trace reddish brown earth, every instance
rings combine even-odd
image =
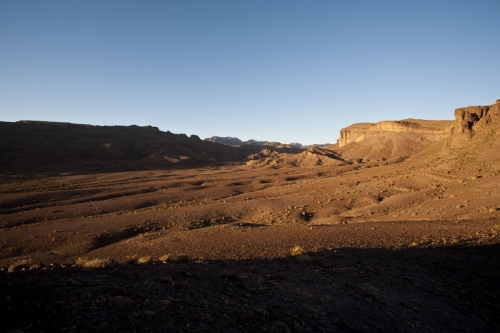
[[[150,144],[141,147],[142,154],[127,157],[125,153],[132,143],[120,144],[120,135],[88,138],[95,150],[82,159],[61,148],[56,154],[29,169],[30,154],[3,141],[0,193],[0,251],[2,316],[0,326],[4,331],[43,332],[163,332],[168,331],[293,332],[497,332],[500,325],[500,172],[498,120],[494,105],[475,118],[469,109],[456,112],[456,122],[441,139],[421,141],[422,133],[395,140],[395,133],[370,134],[372,139],[324,149],[316,148],[297,154],[268,151],[258,153],[206,142],[147,129]],[[118,147],[107,160],[101,148]],[[106,268],[87,268],[98,258]],[[101,159],[92,166],[92,154],[103,154]],[[381,159],[373,158],[375,150],[385,154]],[[6,156],[19,158],[6,166]],[[401,154],[405,145],[411,146],[411,153]],[[38,151],[54,143],[50,139]],[[127,135],[144,135],[140,130]],[[77,171],[70,172],[72,160]],[[156,150],[148,147],[156,141]]]

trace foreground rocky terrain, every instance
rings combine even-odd
[[[455,233],[478,231],[481,235],[464,243],[437,246],[388,243],[385,237],[379,239],[386,247],[365,248],[354,245],[373,229],[400,233],[415,234],[419,231],[409,224],[398,224],[395,229],[385,224],[367,223],[355,230],[349,228],[315,231],[307,236],[308,229],[301,229],[299,233],[279,234],[313,243],[315,235],[331,239],[331,250],[315,251],[296,257],[279,258],[269,252],[267,259],[252,259],[180,260],[139,264],[117,264],[101,269],[83,268],[70,265],[50,265],[2,275],[2,296],[6,297],[3,326],[29,332],[163,332],[167,331],[292,332],[497,332],[500,321],[498,315],[499,293],[498,284],[499,254],[498,241],[491,236],[490,226],[479,221],[466,221],[457,225],[437,222],[439,227],[452,230],[441,233],[449,237]],[[336,242],[340,238],[351,241],[353,246],[342,246]],[[435,227],[427,224],[422,229],[430,232]],[[259,247],[267,245],[269,241],[256,243]],[[222,237],[222,243],[229,241],[228,237]],[[251,237],[255,242],[261,238]]]
[[[349,136],[342,132],[338,145],[295,153],[265,149],[261,151],[243,150],[151,129],[123,128],[129,141],[121,142],[119,128],[115,134],[78,137],[76,129],[101,134],[103,129],[74,127],[49,134],[33,149],[26,137],[23,145],[3,140],[0,194],[0,251],[2,316],[0,325],[5,331],[50,332],[232,331],[237,332],[497,332],[500,325],[500,290],[497,285],[500,274],[500,152],[499,102],[491,106],[456,109],[455,121],[439,122],[411,121],[353,126]],[[61,139],[64,143],[43,161],[40,152]],[[139,147],[140,155],[125,155],[131,146]],[[87,156],[72,155],[70,142],[79,142],[73,149]],[[20,132],[3,123],[13,138]],[[71,132],[73,141],[68,140],[64,131]],[[148,138],[147,144],[132,138]],[[111,155],[102,150],[115,147]]]

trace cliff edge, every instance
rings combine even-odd
[[[444,120],[440,121],[412,119],[405,119],[400,121],[383,121],[376,123],[361,123],[352,125],[342,129],[338,141],[339,147],[343,147],[354,142],[360,142],[373,137],[380,137],[384,138],[394,136],[404,136],[410,139],[435,141],[447,137],[450,129],[453,125],[453,121]]]
[[[484,146],[485,142],[492,141],[488,144],[496,142],[500,132],[500,99],[495,104],[487,106],[471,106],[456,109],[454,113],[455,120],[429,120],[407,119],[399,121],[383,121],[376,123],[364,123],[354,124],[342,129],[339,136],[337,151],[345,158],[349,160],[368,161],[378,161],[404,159],[418,152],[431,145],[439,145],[438,149],[456,149],[473,146],[475,150]]]
[[[488,131],[487,135],[499,134],[497,130],[494,134],[495,128],[498,130],[498,121],[500,117],[500,99],[497,99],[495,104],[487,106],[472,106],[459,108],[454,111],[455,121],[454,125],[450,130],[448,142],[448,146],[452,148],[459,148],[469,143],[476,135],[480,134],[489,128],[492,130]]]

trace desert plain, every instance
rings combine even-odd
[[[337,144],[300,150],[293,146],[274,143],[250,146],[232,147],[146,127],[113,127],[37,122],[0,123],[0,287],[2,306],[0,326],[7,332],[431,332],[499,332],[500,322],[500,101],[492,105],[455,109],[455,121],[430,121],[410,119],[349,126],[341,131]]]

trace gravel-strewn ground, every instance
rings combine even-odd
[[[108,268],[90,269],[67,265],[55,265],[23,270],[22,266],[10,273],[1,272],[2,284],[3,316],[1,326],[6,331],[16,329],[25,332],[190,332],[216,331],[225,332],[497,332],[500,325],[500,246],[495,235],[485,235],[480,245],[465,244],[430,247],[410,247],[395,249],[353,248],[348,247],[310,253],[294,257],[239,260],[172,261],[143,264],[115,264]]]
[[[0,330],[18,332],[403,332],[499,332],[500,322],[500,170],[477,164],[474,159],[437,159],[423,154],[421,158],[387,165],[371,162],[338,166],[292,167],[255,167],[232,165],[184,170],[161,170],[71,175],[0,177]],[[107,258],[115,261],[110,267],[99,269],[82,268],[74,263]],[[303,254],[291,258],[289,250],[300,245]]]

